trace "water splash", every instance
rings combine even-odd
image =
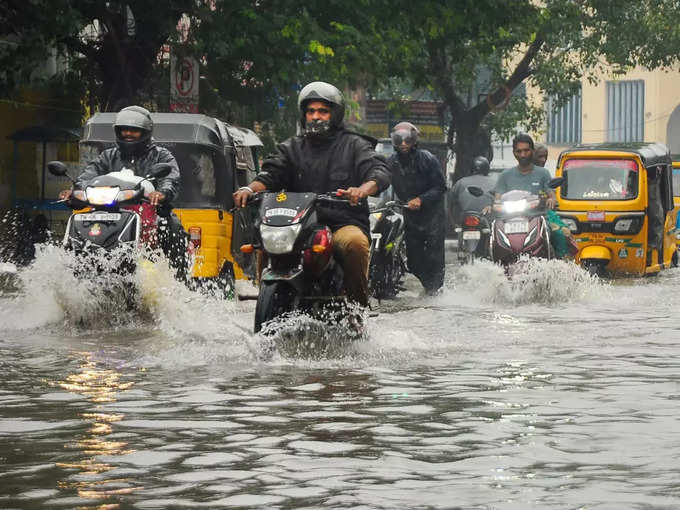
[[[600,299],[609,292],[609,283],[590,274],[578,265],[571,262],[555,259],[549,260],[534,258],[524,258],[511,267],[508,275],[501,266],[487,261],[479,261],[472,265],[460,266],[449,278],[450,286],[459,292],[465,292],[474,296],[482,302],[513,305],[537,304],[552,305],[575,301],[587,301]]]

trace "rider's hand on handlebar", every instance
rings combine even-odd
[[[72,194],[72,190],[68,189],[69,190],[62,190],[59,194],[59,199],[65,201],[71,200],[70,199]]]
[[[420,210],[422,203],[420,197],[418,197],[411,199],[407,204],[407,208],[411,210]]]
[[[549,209],[554,209],[556,205],[556,201],[554,197],[549,195],[546,201],[546,208]]]
[[[242,208],[246,206],[249,198],[253,193],[249,188],[245,187],[239,189],[233,193],[233,197],[234,203],[236,208]]]
[[[348,199],[351,205],[355,206],[364,198],[368,196],[368,193],[360,187],[350,187],[346,189],[338,189],[336,193],[338,196],[342,196]]]
[[[148,198],[151,205],[156,206],[165,199],[165,195],[161,192],[157,191],[152,191],[154,192],[149,193]]]

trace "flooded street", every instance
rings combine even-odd
[[[486,262],[464,267],[449,265],[445,293],[433,298],[420,297],[417,283],[409,276],[407,292],[380,305],[380,315],[369,318],[367,339],[319,353],[320,325],[312,325],[298,339],[298,350],[268,353],[267,341],[251,334],[254,303],[223,301],[191,292],[172,280],[163,269],[136,282],[141,289],[138,311],[130,312],[112,287],[88,286],[70,275],[57,251],[49,251],[16,277],[3,277],[0,298],[0,508],[367,508],[564,509],[678,508],[680,499],[677,471],[680,454],[680,268],[656,277],[603,282],[564,262],[531,262],[510,282],[499,268]]]

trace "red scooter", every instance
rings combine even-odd
[[[507,267],[516,262],[522,256],[536,257],[550,259],[555,257],[555,253],[550,241],[551,228],[547,220],[546,194],[537,195],[521,190],[512,190],[503,194],[493,206],[494,219],[491,224],[490,242],[489,240],[491,260]],[[560,186],[563,178],[555,178],[550,181],[549,186],[554,189]],[[484,193],[481,189],[471,186],[467,190],[474,195],[479,196]]]

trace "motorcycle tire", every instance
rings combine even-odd
[[[296,308],[297,294],[295,288],[284,282],[276,281],[274,282],[261,283],[256,305],[254,324],[254,332],[258,333],[266,323],[288,312],[292,311]]]

